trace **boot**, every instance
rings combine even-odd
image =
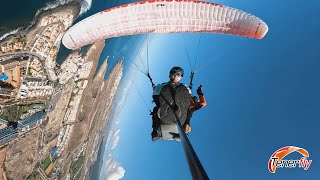
[[[158,134],[156,130],[153,130],[151,134],[152,138],[152,140],[153,142],[159,139],[160,139],[160,135]]]

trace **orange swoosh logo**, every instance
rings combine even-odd
[[[275,173],[277,167],[276,164],[277,164],[276,161],[282,160],[284,157],[293,152],[298,152],[305,157],[309,157],[309,152],[304,149],[299,147],[291,146],[288,146],[281,148],[274,152],[270,158],[268,164],[268,168],[271,173]]]

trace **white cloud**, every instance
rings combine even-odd
[[[113,137],[113,138],[119,135],[120,131],[120,129],[118,129],[114,132]]]
[[[110,135],[107,140],[107,146],[105,150],[104,161],[102,169],[105,169],[105,171],[101,171],[100,177],[104,180],[116,180],[120,179],[124,177],[126,171],[125,170],[120,164],[120,163],[112,159],[112,155],[113,151],[117,146],[119,142],[120,138],[120,129],[116,129],[119,124],[119,123],[123,117],[121,116],[122,112],[122,111],[126,105],[128,97],[134,85],[132,81],[132,79],[136,79],[135,77],[137,73],[135,71],[132,67],[126,75],[123,79],[122,88],[121,86],[120,91],[116,98],[115,104],[116,106],[114,110],[114,114],[111,120],[111,130]],[[146,48],[146,41],[145,41],[142,47]],[[147,52],[143,51],[142,50],[141,55],[142,55]],[[138,61],[138,56],[137,58],[136,56],[134,61]],[[149,43],[150,41],[151,37],[150,39],[149,37]]]
[[[109,158],[106,162],[106,170],[102,176],[102,179],[105,180],[118,180],[124,177],[126,171],[124,169],[118,162],[113,160],[114,159]]]
[[[111,150],[115,149],[118,144],[118,143],[120,139],[119,132],[120,134],[120,129],[119,129],[115,131],[112,138],[112,143]]]

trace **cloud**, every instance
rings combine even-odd
[[[111,150],[115,149],[119,142],[120,138],[119,133],[120,133],[120,129],[117,129],[114,133],[112,137],[112,143]]]
[[[114,132],[113,137],[113,138],[119,135],[120,131],[120,129],[118,129]]]
[[[118,180],[124,177],[126,171],[124,169],[120,164],[119,162],[112,160],[114,159],[109,158],[106,162],[106,170],[103,175],[102,178],[104,180]]]

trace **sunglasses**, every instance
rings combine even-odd
[[[178,72],[172,73],[173,77],[174,76],[182,77],[182,74]]]

